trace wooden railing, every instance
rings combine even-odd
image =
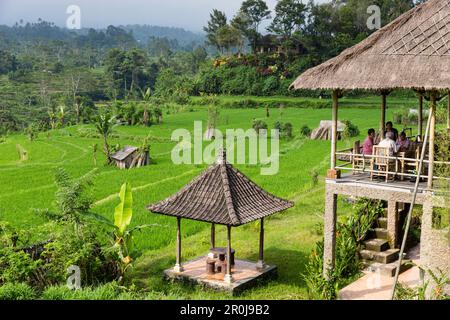
[[[354,153],[354,148],[346,149],[336,152],[336,158],[341,162],[336,167],[336,169],[344,171],[350,171],[354,173],[372,173],[375,175],[386,174],[399,177],[403,180],[405,178],[417,178],[417,170],[420,159],[414,158],[408,158],[403,155],[395,156],[365,155],[361,153]],[[389,170],[379,170],[375,167],[376,160],[384,160],[382,159],[389,161]],[[421,179],[428,179],[428,175],[426,172],[428,169],[429,159],[424,159],[424,169],[420,176]],[[450,166],[450,162],[444,161],[438,161],[434,160],[434,165],[441,165]],[[433,179],[438,179],[450,181],[450,177],[437,176],[433,176]],[[408,169],[414,166],[414,170]],[[392,172],[391,168],[395,168]]]

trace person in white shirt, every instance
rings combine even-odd
[[[388,132],[386,132],[386,136],[379,144],[380,147],[389,148],[389,156],[393,156],[398,152],[398,148],[396,143],[395,140],[395,136],[394,132],[390,131]]]

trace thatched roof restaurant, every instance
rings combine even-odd
[[[293,206],[292,202],[277,197],[263,190],[242,173],[227,162],[225,150],[219,157],[217,163],[213,165],[175,194],[160,202],[147,207],[151,212],[176,217],[178,229],[177,236],[177,258],[174,270],[179,273],[183,271],[181,263],[181,239],[180,222],[182,218],[211,223],[211,250],[215,249],[215,224],[227,226],[228,234],[227,261],[231,261],[231,228],[246,224],[256,220],[260,220],[260,246],[258,266],[264,268],[263,254],[264,224],[264,218]],[[231,263],[227,263],[227,268],[224,281],[231,283],[232,279]]]
[[[428,269],[447,268],[450,252],[447,240],[443,233],[436,232],[432,226],[433,208],[439,202],[432,198],[436,196],[433,181],[437,178],[449,179],[446,177],[437,177],[435,150],[436,108],[439,100],[448,95],[448,116],[447,127],[450,134],[450,0],[429,0],[405,13],[358,44],[344,51],[336,57],[304,72],[291,85],[292,89],[332,90],[332,122],[331,165],[327,174],[324,225],[324,275],[335,267],[337,208],[337,198],[338,194],[372,198],[387,201],[387,237],[395,248],[398,231],[397,202],[411,203],[410,208],[414,207],[420,181],[417,177],[424,167],[426,180],[424,191],[427,196],[423,202],[421,241],[421,262]],[[418,165],[415,175],[415,192],[411,193],[409,188],[398,185],[394,188],[394,182],[382,187],[370,182],[364,184],[350,178],[348,183],[341,176],[341,166],[337,166],[337,154],[338,118],[339,100],[345,91],[355,89],[370,90],[380,94],[381,100],[380,134],[383,139],[385,132],[387,97],[393,89],[407,89],[415,91],[419,98],[418,123],[418,141],[428,148],[428,156],[424,147],[418,159],[413,159]],[[423,138],[423,99],[429,100],[430,111],[425,138]],[[402,254],[400,250],[396,274],[398,278]],[[440,161],[440,165],[450,165],[449,162]],[[413,200],[409,200],[409,193],[414,194]],[[351,156],[359,156],[358,152],[352,152]],[[403,199],[403,192],[407,192],[408,196]],[[353,167],[354,173],[357,168]]]

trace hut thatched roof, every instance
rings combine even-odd
[[[137,147],[129,146],[125,146],[124,148],[111,155],[111,158],[118,161],[122,161],[131,155],[136,151],[139,149]]]
[[[172,216],[213,223],[234,226],[239,226],[284,210],[293,206],[293,203],[277,197],[263,190],[243,174],[226,161],[225,155],[223,155],[216,164],[206,170],[177,193],[166,199],[160,202],[147,207],[151,212]]]
[[[417,6],[376,32],[360,43],[344,51],[338,56],[318,66],[308,70],[297,78],[290,88],[298,89],[342,89],[347,90],[358,89],[381,90],[400,89],[433,90],[444,90],[450,88],[450,0],[430,0]]]

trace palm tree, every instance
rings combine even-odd
[[[112,133],[113,129],[116,125],[116,120],[114,116],[113,116],[109,113],[105,113],[99,115],[96,120],[96,124],[95,125],[98,133],[102,136],[104,144],[104,152],[107,158],[108,164],[112,162],[108,140],[109,135]]]
[[[144,109],[143,118],[143,122],[145,126],[149,126],[150,122],[150,116],[148,108],[148,105],[150,101],[151,97],[151,91],[149,87],[144,94],[144,92],[141,92],[142,96],[142,98],[144,101]]]

